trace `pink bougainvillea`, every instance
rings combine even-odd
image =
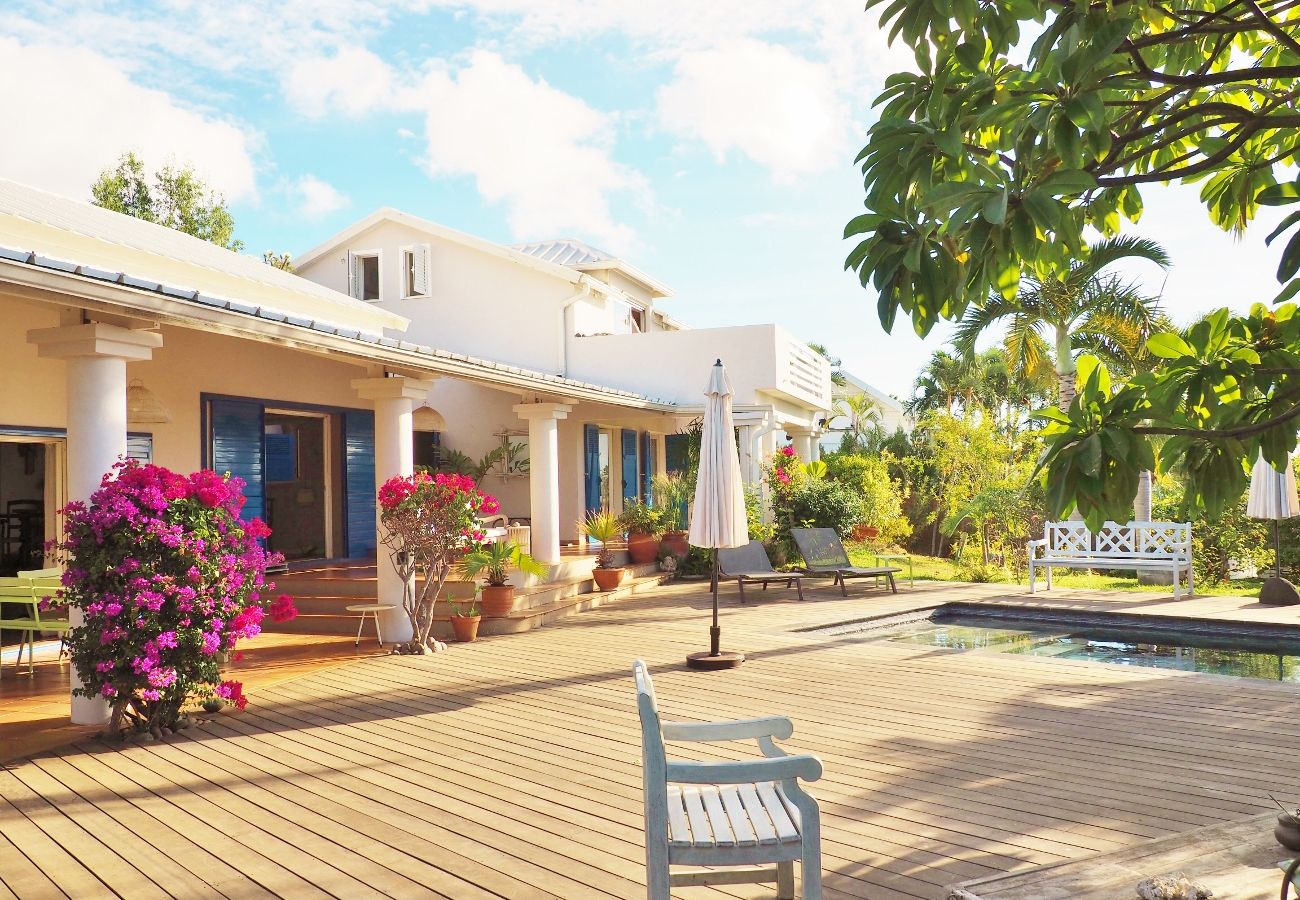
[[[477,547],[487,538],[478,516],[497,514],[501,508],[495,498],[482,492],[472,477],[456,474],[431,474],[419,472],[408,476],[395,476],[384,483],[378,491],[379,515],[382,526],[381,537],[405,585],[403,607],[410,621],[413,637],[404,647],[407,652],[420,653],[441,648],[439,642],[430,637],[434,606],[453,564],[459,556]],[[423,575],[423,582],[417,591],[413,585],[416,573]]]
[[[296,616],[291,599],[283,593],[270,602],[262,596],[275,586],[265,580],[266,566],[280,560],[260,543],[271,531],[261,520],[240,518],[244,503],[242,480],[205,470],[186,477],[157,466],[127,460],[116,464],[87,503],[71,503],[66,509],[65,538],[56,547],[67,557],[62,589],[52,601],[80,607],[85,620],[68,637],[73,662],[82,681],[81,695],[107,697],[113,705],[112,730],[128,723],[142,730],[173,726],[187,700],[218,697],[242,708],[246,702],[239,682],[221,681],[220,660],[241,640],[259,635],[264,614],[279,622]]]

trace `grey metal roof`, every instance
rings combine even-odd
[[[346,321],[360,313],[372,319],[381,314],[373,305],[353,298],[312,281],[265,264],[258,258],[235,252],[177,230],[38,189],[0,177],[0,213],[33,223],[92,240],[105,249],[124,248],[189,267],[196,287],[210,287],[237,279],[270,290],[296,296],[296,302],[309,303],[319,308],[322,315],[333,309],[336,317]],[[87,259],[104,265],[106,259]]]
[[[0,245],[0,260],[91,279],[204,307],[220,309],[275,323],[335,336],[361,344],[399,350],[434,359],[451,360],[487,371],[503,373],[555,385],[557,389],[568,388],[603,394],[613,399],[629,400],[665,406],[676,406],[673,402],[650,397],[634,392],[567,378],[549,373],[519,368],[508,364],[451,352],[394,338],[343,328],[329,322],[286,315],[274,309],[260,307],[131,276],[125,273],[108,271],[42,255],[32,251],[10,248]]]
[[[615,257],[611,254],[574,239],[560,239],[524,244],[512,245],[512,249],[519,251],[555,264],[573,267],[585,266],[604,261],[615,261]]]

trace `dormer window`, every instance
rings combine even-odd
[[[378,251],[353,253],[349,255],[349,293],[353,298],[376,303],[381,299],[381,276],[380,255]]]

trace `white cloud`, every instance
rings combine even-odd
[[[95,177],[126,151],[135,150],[151,165],[159,166],[169,161],[193,165],[206,181],[230,202],[255,196],[256,186],[252,149],[258,138],[235,123],[182,107],[166,92],[140,86],[127,77],[117,64],[89,50],[41,45],[27,46],[0,35],[0,79],[12,96],[27,99],[6,104],[4,112],[6,138],[0,141],[0,174],[77,199],[86,199]]]
[[[301,199],[299,210],[306,218],[319,218],[348,207],[351,202],[350,198],[330,184],[311,174],[302,176],[296,183],[294,189]]]
[[[354,117],[391,107],[395,100],[396,74],[380,57],[362,47],[344,47],[332,56],[317,55],[296,61],[284,76],[285,96],[291,106],[308,117],[318,118],[332,112]]]
[[[527,73],[492,52],[476,51],[461,69],[434,68],[414,93],[425,110],[426,168],[432,176],[472,176],[483,199],[506,206],[509,225],[517,237],[552,236],[570,229],[583,232],[613,248],[626,248],[633,240],[631,229],[614,221],[610,209],[610,198],[623,193],[642,200],[648,192],[643,176],[612,158],[613,131],[611,116]]]
[[[792,181],[796,176],[818,172],[844,161],[849,111],[838,97],[828,66],[802,58],[785,47],[752,39],[731,41],[711,49],[688,52],[677,62],[674,79],[658,92],[658,114],[661,125],[676,136],[701,140],[721,163],[733,149],[769,169],[778,181]]]

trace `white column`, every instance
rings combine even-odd
[[[540,562],[553,565],[560,562],[560,530],[558,421],[565,418],[572,409],[572,405],[550,402],[516,404],[512,411],[528,422],[530,465],[531,536],[532,556]]]
[[[87,501],[99,486],[103,477],[127,451],[126,370],[127,360],[148,360],[163,341],[159,332],[138,331],[105,324],[93,323],[29,331],[28,340],[38,346],[38,356],[66,359],[66,447],[67,497],[69,501]],[[97,697],[71,697],[71,721],[75,724],[94,725],[109,721],[109,705]],[[68,613],[74,628],[84,621],[80,609],[74,607]],[[70,674],[72,689],[82,686],[74,667]]]
[[[352,385],[361,398],[373,401],[375,417],[375,457],[376,489],[393,476],[413,474],[414,468],[413,433],[413,411],[416,403],[425,400],[434,381],[395,376],[352,380]],[[381,614],[380,625],[386,638],[401,642],[412,638],[411,624],[402,604],[405,585],[383,543],[382,524],[377,521],[377,598],[379,603],[392,604],[394,608]]]
[[[792,439],[795,452],[804,463],[813,461],[814,445],[813,436],[811,431],[793,431],[789,433]]]

